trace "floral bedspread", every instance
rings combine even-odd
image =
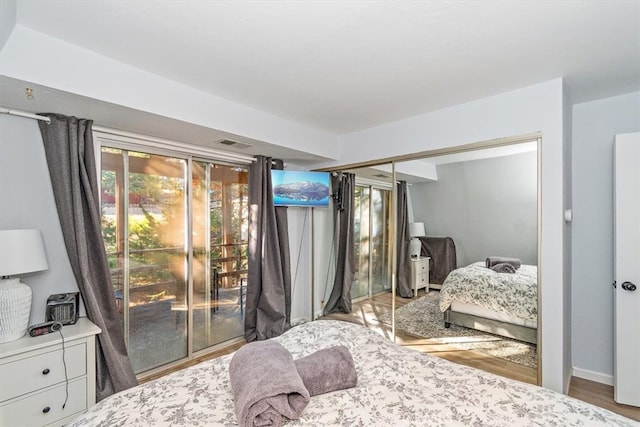
[[[358,375],[358,386],[354,388],[312,397],[300,420],[288,421],[287,425],[322,426],[408,426],[449,425],[508,426],[536,425],[553,426],[603,425],[630,426],[640,424],[608,411],[546,389],[504,378],[396,345],[377,333],[358,325],[336,321],[315,321],[297,326],[276,339],[292,352],[295,359],[327,347],[342,344],[346,345],[352,353]],[[100,402],[69,426],[190,426],[237,426],[228,372],[230,355],[202,363],[112,396]]]
[[[537,323],[537,266],[523,265],[514,274],[506,273],[498,273],[486,267],[484,262],[477,262],[465,267],[454,270],[448,276],[441,287],[439,306],[442,312],[446,311],[454,300],[463,303],[474,304],[496,312],[503,313]]]

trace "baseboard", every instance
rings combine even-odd
[[[575,367],[571,370],[573,371],[572,375],[579,378],[585,379],[607,385],[612,386],[614,383],[614,379],[612,375],[608,375]]]

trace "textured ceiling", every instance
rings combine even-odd
[[[640,1],[530,1],[320,2],[268,1],[260,2],[204,1],[162,2],[140,1],[20,1],[17,5],[17,23],[122,62],[211,93],[308,126],[342,134],[564,76],[573,103],[640,90]]]

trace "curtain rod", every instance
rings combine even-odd
[[[139,139],[144,139],[148,141],[159,142],[164,144],[168,143],[184,148],[184,143],[169,140],[161,138],[152,137],[131,132],[122,131],[104,127],[95,124],[91,127],[93,131],[108,134],[120,136],[131,137]],[[0,114],[6,114],[43,121],[47,123],[51,122],[50,118],[48,117],[11,108],[0,107]],[[237,153],[212,149],[208,149],[206,154],[212,154],[226,157],[230,160],[244,163],[256,161],[253,157]],[[286,167],[286,162],[282,165]]]
[[[143,135],[131,132],[122,131],[104,127],[93,124],[92,130],[99,133],[123,137],[146,140],[146,141],[172,148],[184,149],[188,148],[197,150],[198,154],[218,157],[224,160],[240,163],[250,163],[256,159],[246,155],[203,147],[196,146],[171,140]],[[49,117],[23,111],[4,107],[0,107],[0,113],[38,120],[48,123],[52,122]]]
[[[14,109],[4,108],[6,107],[0,107],[0,114],[7,114],[27,118],[44,121],[50,124],[50,118],[48,117],[35,114]]]

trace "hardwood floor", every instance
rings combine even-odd
[[[396,332],[396,343],[444,358],[453,362],[474,367],[513,379],[534,384],[536,383],[537,373],[534,369],[505,360],[489,356],[483,353],[459,349],[400,331]],[[572,376],[569,395],[576,398],[607,409],[633,419],[640,421],[640,408],[617,404],[613,399],[613,388],[609,386]],[[332,314],[323,318],[328,318],[361,324],[387,337],[391,338],[391,328],[379,322],[377,317],[384,313],[391,311],[391,294],[383,294],[353,304],[352,314]],[[141,383],[167,374],[208,359],[219,357],[237,350],[244,343],[237,343],[200,357],[199,358],[144,377],[139,379]],[[414,300],[397,297],[396,302],[396,308],[408,303]],[[419,295],[425,292],[419,290]]]
[[[458,349],[400,331],[396,331],[396,343],[405,346],[441,357],[456,363],[475,367],[492,373],[536,385],[537,373],[535,369],[477,352]],[[613,387],[576,377],[572,377],[569,391],[569,395],[627,417],[640,421],[640,408],[617,404],[613,399]],[[391,330],[390,326],[380,323],[377,318],[383,313],[391,311],[391,294],[381,294],[370,299],[357,302],[353,304],[352,314],[332,314],[323,318],[328,318],[361,324],[387,337],[391,337]],[[396,297],[396,309],[414,300]],[[419,291],[419,296],[423,295],[423,291]]]
[[[576,398],[604,408],[640,422],[640,408],[630,406],[617,404],[613,399],[614,393],[613,387],[603,384],[576,377],[572,377],[569,391],[569,395]]]

